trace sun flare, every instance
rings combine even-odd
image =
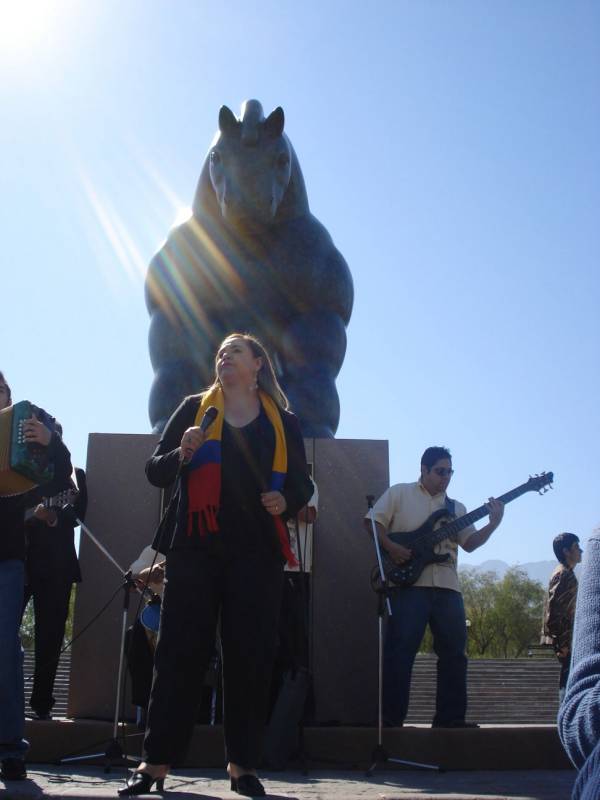
[[[52,48],[62,39],[69,16],[69,12],[75,4],[75,0],[0,0],[0,59],[10,59],[35,60],[37,54]]]

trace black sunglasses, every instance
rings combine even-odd
[[[433,468],[432,470],[437,476],[441,477],[452,476],[454,472],[455,471],[451,468]]]

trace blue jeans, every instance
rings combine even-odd
[[[0,759],[24,757],[29,746],[24,737],[24,696],[23,655],[19,633],[24,592],[24,562],[12,559],[0,562]]]
[[[434,650],[438,658],[437,671],[436,713],[433,722],[440,725],[464,721],[467,703],[466,677],[467,673],[466,642],[466,626],[463,599],[459,592],[448,589],[424,587],[409,587],[394,592],[391,597],[392,615],[388,621],[384,654],[383,677],[383,720],[389,725],[399,725],[403,723],[408,709],[411,676],[414,660],[428,623],[432,632]]]

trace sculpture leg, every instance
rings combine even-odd
[[[303,434],[308,437],[333,438],[339,422],[339,400],[335,384],[335,379],[343,361],[346,347],[346,336],[344,323],[337,314],[316,310],[296,318],[283,332],[278,350],[282,366],[281,380],[294,411],[300,419]]]

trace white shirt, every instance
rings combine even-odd
[[[132,577],[136,577],[143,570],[150,567],[154,563],[155,565],[164,561],[166,557],[161,553],[156,551],[150,546],[146,546],[141,552],[137,559],[129,567],[132,573]],[[148,586],[151,590],[162,597],[163,591],[163,581],[158,583],[154,582],[150,582]]]
[[[418,528],[436,511],[446,506],[446,493],[440,493],[433,496],[418,482],[397,484],[388,489],[375,504],[373,509],[375,521],[382,525],[387,532],[411,532]],[[427,565],[413,586],[418,586],[444,588],[460,591],[457,569],[458,544],[463,545],[476,529],[471,525],[458,533],[454,540],[446,539],[434,546],[434,553],[439,554],[449,554],[449,559],[444,562]],[[455,516],[460,517],[467,513],[464,504],[455,501]]]
[[[302,564],[302,571],[309,574],[312,570],[313,548],[313,524],[301,520],[297,518],[291,518],[287,523],[291,549],[298,563],[298,567],[291,567],[286,564],[283,570],[291,572],[299,572]],[[312,481],[314,489],[313,495],[307,504],[307,508],[313,508],[318,512],[318,489],[314,481]],[[298,538],[300,541],[300,550],[298,546]]]

